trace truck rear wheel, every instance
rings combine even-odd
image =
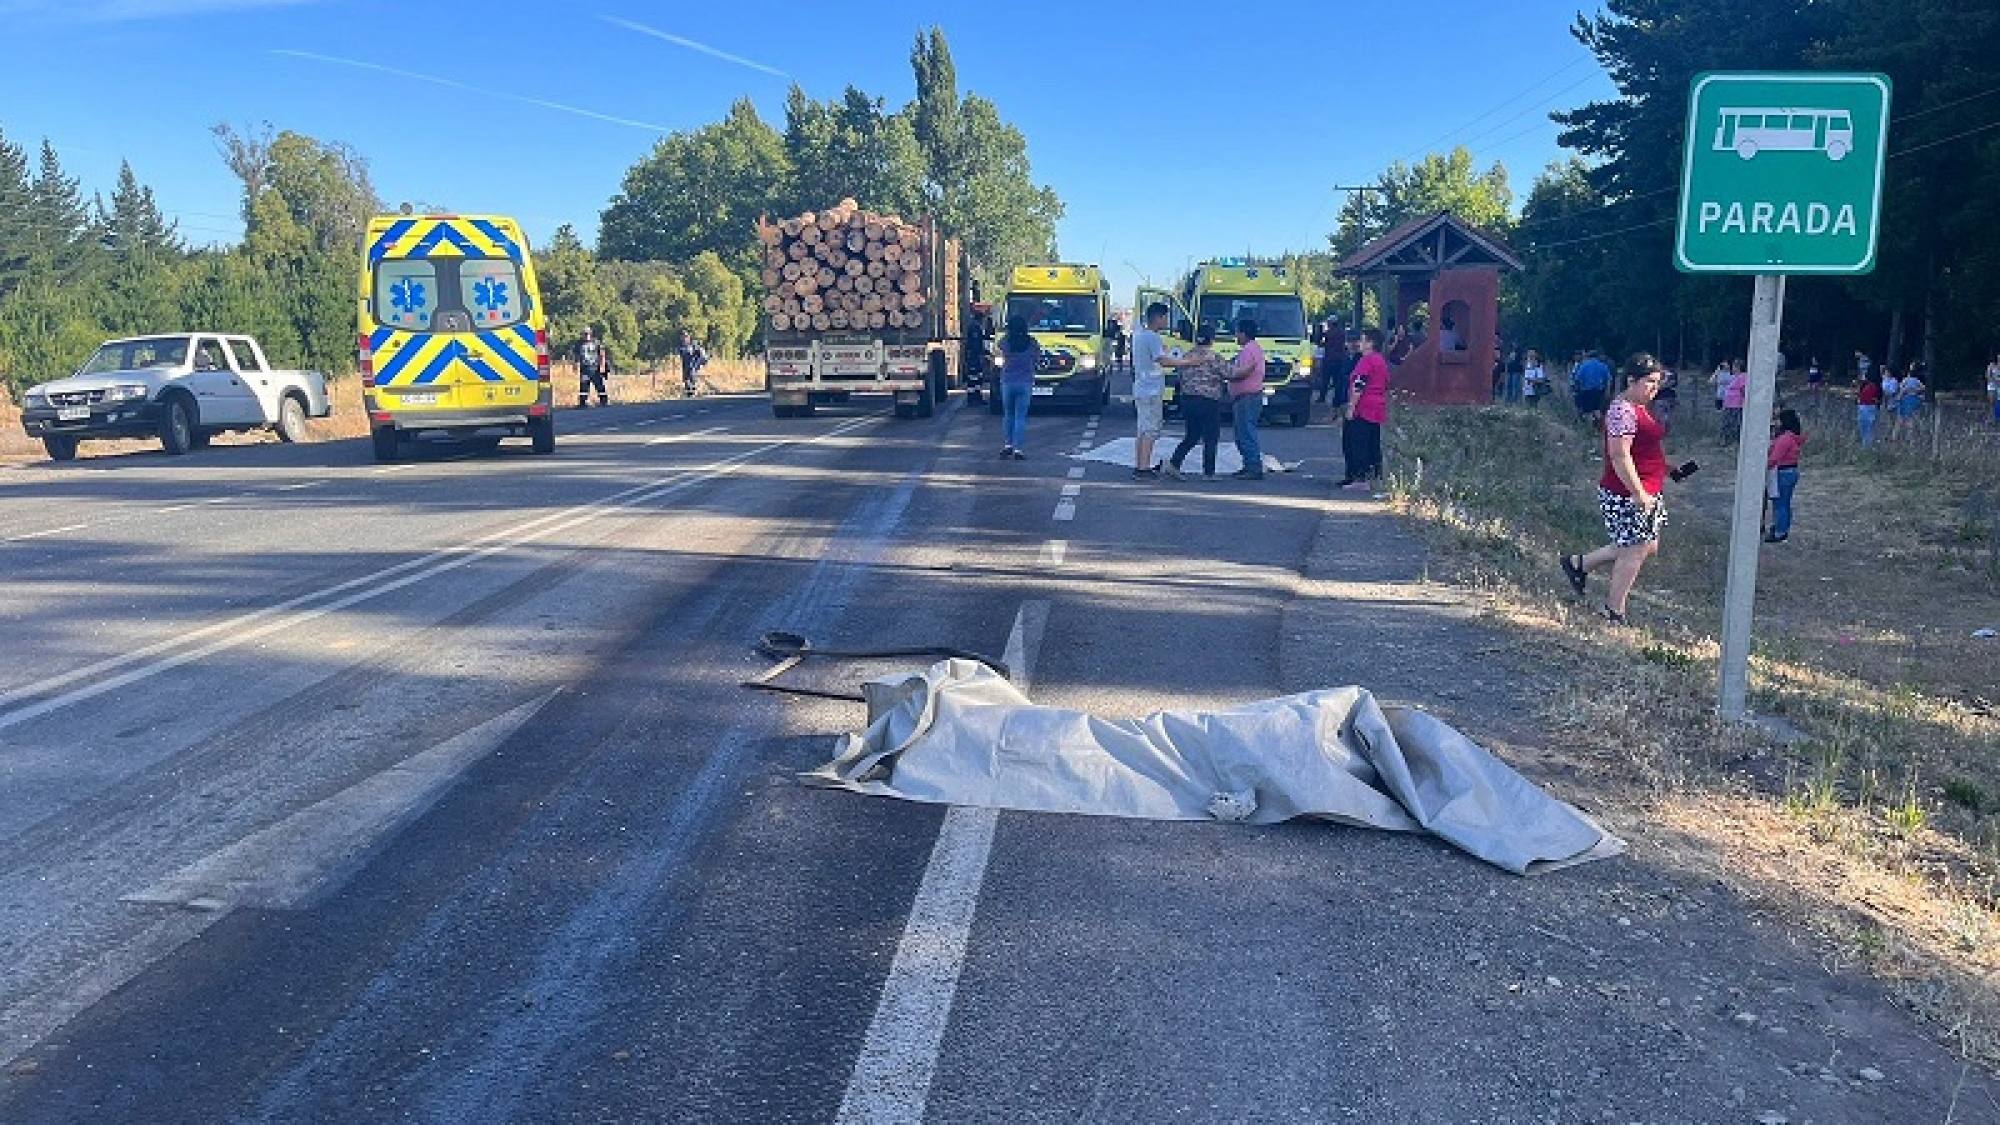
[[[934,374],[927,374],[917,402],[910,407],[910,416],[920,418],[932,417],[935,413],[938,404],[937,379]]]
[[[175,394],[167,399],[160,424],[160,438],[165,452],[171,455],[182,455],[194,447],[196,424],[193,415],[193,409],[183,395]]]
[[[536,454],[553,454],[556,442],[554,417],[552,413],[537,419],[530,419],[528,426],[532,451]]]
[[[80,439],[68,436],[50,435],[42,439],[46,451],[51,459],[57,461],[70,461],[76,458]]]
[[[393,462],[399,460],[401,452],[400,436],[394,427],[381,427],[373,429],[371,433],[374,457],[379,462]]]
[[[295,395],[287,394],[281,402],[275,429],[281,440],[287,443],[301,443],[307,440],[306,415],[303,401]]]

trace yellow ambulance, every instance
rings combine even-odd
[[[431,439],[496,440],[510,436],[529,438],[535,453],[553,453],[555,436],[546,323],[527,242],[517,221],[499,216],[403,214],[371,218],[364,237],[359,299],[359,367],[376,460],[395,461],[410,441]]]
[[[1021,316],[1043,352],[1031,393],[1036,404],[1100,407],[1109,401],[1110,344],[1106,332],[1109,324],[1110,288],[1099,266],[1073,264],[1024,265],[1013,270],[996,329],[1003,332],[1008,321]],[[993,395],[990,411],[1000,413],[999,395]]]
[[[1235,326],[1246,318],[1258,324],[1257,340],[1266,355],[1266,369],[1262,413],[1265,418],[1283,417],[1296,427],[1308,423],[1312,397],[1312,356],[1299,273],[1281,260],[1222,258],[1200,263],[1183,277],[1173,291],[1143,287],[1136,294],[1135,305],[1140,311],[1156,300],[1170,305],[1173,323],[1165,339],[1170,349],[1191,347],[1196,324],[1214,329],[1216,352],[1232,359],[1240,349],[1235,340]],[[1175,379],[1170,371],[1166,399],[1168,412],[1175,412]]]

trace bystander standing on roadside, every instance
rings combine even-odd
[[[1905,433],[1915,428],[1915,420],[1921,413],[1927,388],[1920,374],[1921,368],[1918,362],[1913,361],[1899,384],[1893,404],[1895,419],[1892,436],[1900,441]]]
[[[1740,439],[1743,415],[1747,396],[1748,378],[1746,366],[1740,359],[1730,364],[1730,377],[1724,388],[1722,403],[1723,411],[1723,439],[1725,444],[1734,444]]]
[[[1986,366],[1985,377],[1986,392],[1989,398],[1992,424],[2000,427],[2000,352],[1996,352],[1994,359]]]
[[[593,328],[586,326],[574,350],[574,358],[578,368],[578,378],[577,407],[582,408],[587,407],[589,395],[593,386],[598,396],[600,406],[608,405],[608,395],[605,376],[606,368],[604,347],[595,337]]]
[[[705,350],[694,338],[690,332],[684,331],[681,335],[681,341],[677,353],[681,362],[684,391],[687,397],[694,397],[698,392],[700,372],[707,362],[708,356]]]
[[[1893,421],[1901,388],[1901,380],[1890,365],[1884,364],[1879,367],[1881,398],[1881,410],[1889,418],[1893,432]]]
[[[1805,440],[1799,415],[1793,409],[1783,409],[1779,414],[1776,434],[1772,441],[1767,458],[1767,494],[1772,504],[1772,523],[1764,541],[1770,543],[1781,543],[1787,541],[1792,523],[1794,494],[1798,483],[1800,458]]]
[[[1607,403],[1612,374],[1610,367],[1603,359],[1599,351],[1593,347],[1571,373],[1571,387],[1578,418],[1594,429],[1598,427]]]
[[[1154,302],[1145,309],[1140,327],[1133,339],[1131,352],[1133,369],[1132,389],[1136,417],[1134,479],[1156,476],[1159,472],[1154,459],[1155,445],[1163,427],[1165,379],[1161,361],[1165,354],[1165,345],[1160,333],[1166,325],[1170,310],[1164,302]]]
[[[1665,370],[1649,355],[1640,353],[1627,362],[1625,391],[1606,409],[1604,428],[1605,466],[1599,482],[1600,511],[1611,543],[1586,554],[1560,556],[1560,565],[1580,598],[1586,594],[1589,573],[1610,566],[1610,588],[1599,613],[1613,625],[1625,624],[1628,597],[1646,560],[1657,552],[1667,514],[1661,496],[1668,473],[1663,429],[1648,409],[1664,378]]]
[[[1253,318],[1243,318],[1235,324],[1239,351],[1232,364],[1229,386],[1235,442],[1244,465],[1234,476],[1246,480],[1261,480],[1265,475],[1258,430],[1263,399],[1266,358],[1256,338],[1257,324]]]
[[[1522,389],[1524,400],[1530,408],[1538,408],[1540,403],[1549,393],[1549,377],[1538,351],[1534,349],[1526,349],[1523,362]]]
[[[1230,363],[1213,350],[1214,327],[1205,323],[1197,329],[1193,349],[1183,356],[1163,358],[1160,365],[1178,370],[1177,397],[1185,428],[1184,436],[1171,455],[1165,469],[1166,474],[1176,480],[1185,479],[1182,468],[1188,454],[1199,444],[1202,450],[1203,465],[1202,480],[1208,482],[1215,480],[1215,465],[1220,433],[1220,420]]]
[[[1041,348],[1028,330],[1026,316],[1017,314],[1009,317],[1000,347],[1001,365],[999,390],[1003,409],[1003,446],[999,454],[1002,459],[1025,460],[1025,434],[1035,374],[1040,362]]]
[[[1856,414],[1859,440],[1863,448],[1873,447],[1883,397],[1882,386],[1871,373],[1861,377],[1856,394]]]
[[[1719,362],[1710,377],[1709,382],[1715,408],[1719,411],[1723,409],[1725,392],[1733,373],[1731,364],[1727,359]]]
[[[1825,382],[1825,371],[1815,355],[1810,359],[1806,374],[1807,384],[1809,392],[1817,399],[1823,394]]]
[[[1369,328],[1361,332],[1358,358],[1352,373],[1343,431],[1344,474],[1339,488],[1366,488],[1381,475],[1382,467],[1381,429],[1386,422],[1390,367],[1378,350],[1382,341],[1380,330]]]

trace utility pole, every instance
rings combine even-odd
[[[1354,296],[1353,317],[1350,327],[1359,330],[1364,316],[1363,287],[1358,278],[1354,284]],[[1378,185],[1336,185],[1333,190],[1355,194],[1362,194],[1383,189]]]

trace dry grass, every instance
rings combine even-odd
[[[1634,629],[1610,631],[1570,595],[1555,556],[1603,541],[1595,504],[1595,441],[1562,413],[1499,408],[1400,410],[1389,433],[1394,503],[1428,531],[1440,577],[1476,591],[1528,658],[1561,686],[1536,695],[1555,750],[1572,758],[1614,816],[1674,864],[1713,873],[1793,913],[1824,939],[1828,962],[1865,965],[1967,1057],[2000,1066],[2000,716],[2000,639],[1974,639],[1973,629],[2000,625],[2000,539],[1992,519],[2000,489],[2000,439],[1968,404],[1877,450],[1860,450],[1845,398],[1801,405],[1809,435],[1791,542],[1765,550],[1760,572],[1752,707],[1794,725],[1805,737],[1789,743],[1717,720],[1714,701],[1733,452],[1721,448],[1714,411],[1689,401],[1668,444],[1674,459],[1698,458],[1705,471],[1669,494],[1670,527],[1634,598]]]
[[[358,380],[350,376],[334,379],[329,387],[333,410],[329,417],[308,422],[312,439],[323,441],[366,436],[368,429]],[[684,397],[677,366],[631,372],[618,372],[608,382],[607,388],[613,403],[646,403]],[[765,366],[760,358],[712,360],[703,373],[703,393],[750,393],[764,390]],[[21,426],[19,410],[4,384],[0,384],[0,463],[44,460],[45,454],[39,441],[28,437]],[[575,408],[576,366],[566,363],[552,364],[551,374],[557,409]],[[132,440],[86,442],[79,452],[82,457],[119,455],[156,447],[154,441]],[[277,441],[276,435],[268,433],[218,435],[216,444],[225,445]]]

